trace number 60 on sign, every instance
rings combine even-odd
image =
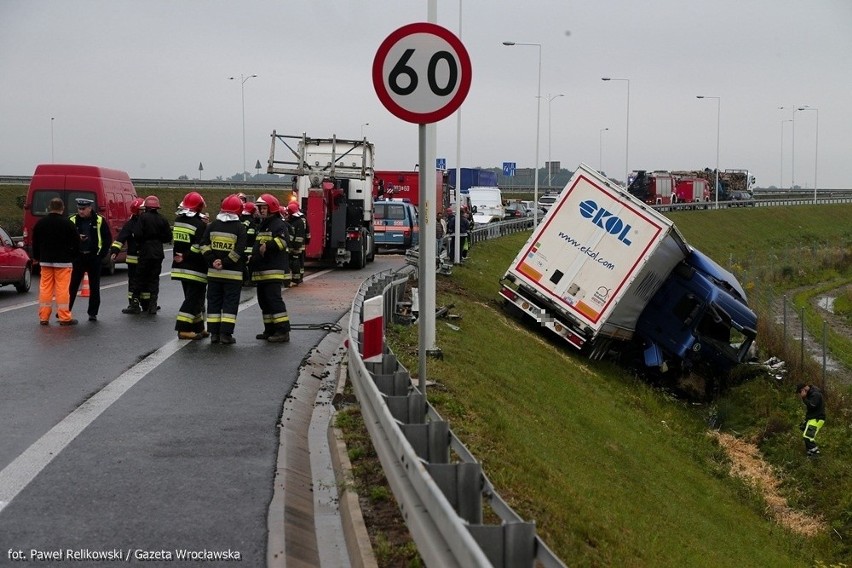
[[[374,87],[382,103],[391,113],[405,121],[420,124],[426,124],[440,121],[457,110],[469,92],[471,81],[471,63],[467,52],[460,40],[451,32],[436,24],[421,22],[406,25],[393,32],[382,42],[373,61],[372,76]]]

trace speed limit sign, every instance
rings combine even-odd
[[[469,56],[461,41],[450,31],[433,23],[420,22],[406,25],[391,33],[380,45],[373,62],[372,73],[373,84],[380,100],[391,113],[405,121],[420,124],[427,124],[442,120],[457,110],[469,92],[471,81],[471,64]]]

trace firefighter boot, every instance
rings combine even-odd
[[[220,342],[223,344],[234,344],[237,342],[236,341],[232,334],[229,334],[225,333],[220,335]]]
[[[290,338],[288,332],[276,331],[274,334],[270,335],[267,339],[268,342],[277,343],[289,342]]]
[[[151,315],[156,315],[158,310],[157,300],[158,300],[157,295],[151,295],[148,306],[147,313]]]
[[[122,313],[127,314],[140,314],[142,311],[142,309],[138,298],[132,296],[129,300],[129,304],[127,308],[122,309]]]

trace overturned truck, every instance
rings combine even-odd
[[[613,351],[621,355],[632,354],[639,365],[660,373],[706,368],[705,378],[728,370],[745,360],[756,335],[756,315],[748,306],[745,291],[734,276],[685,241],[671,220],[581,163],[555,203],[503,275],[500,294],[513,311],[531,318],[595,360]]]

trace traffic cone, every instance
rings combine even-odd
[[[90,290],[88,274],[84,272],[84,278],[81,285],[81,297],[90,297]]]

